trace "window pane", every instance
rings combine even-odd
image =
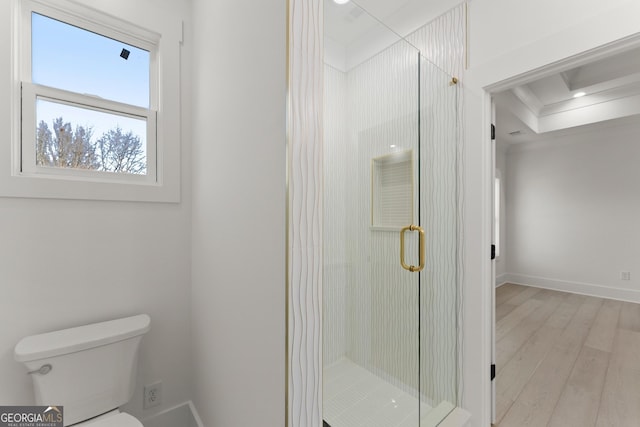
[[[36,13],[32,13],[32,82],[78,93],[92,95],[149,109],[149,85],[150,55],[147,51],[53,19]]]
[[[146,119],[134,118],[65,104],[38,98],[36,104],[37,127],[36,132],[36,162],[38,166],[69,168],[146,175],[147,171],[146,140]]]

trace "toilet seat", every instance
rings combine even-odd
[[[74,425],[73,427],[143,427],[143,424],[136,418],[126,413],[116,412],[114,411],[102,416],[83,422]]]

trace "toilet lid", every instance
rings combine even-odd
[[[132,416],[126,413],[118,413],[114,415],[106,417],[101,417],[97,419],[86,421],[82,423],[77,424],[73,427],[143,427],[143,424],[139,420]]]

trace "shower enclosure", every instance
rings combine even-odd
[[[456,79],[429,62],[412,41],[400,37],[353,2],[339,5],[332,0],[325,0],[324,169],[323,302],[323,418],[330,427],[367,426],[436,426],[458,403],[458,327],[459,253],[458,172],[459,152],[458,89]]]

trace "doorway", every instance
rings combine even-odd
[[[588,182],[578,178],[582,172],[585,177],[595,176],[617,149],[610,145],[608,150],[597,146],[597,137],[612,144],[615,134],[624,139],[627,132],[637,132],[639,91],[634,76],[640,71],[637,46],[627,46],[621,51],[614,47],[569,60],[565,64],[537,71],[491,94],[498,109],[496,125],[498,139],[510,140],[518,162],[506,163],[517,173],[509,173],[493,164],[492,171],[499,169],[503,178],[501,184],[514,187],[507,194],[512,220],[510,244],[503,250],[511,268],[493,274],[494,286],[504,282],[529,285],[532,293],[543,289],[631,301],[639,297],[628,281],[626,269],[602,264],[602,247],[608,247],[612,252],[615,245],[604,243],[614,232],[602,233],[600,246],[596,237],[583,241],[570,231],[600,206],[587,206],[590,195],[580,198],[587,187],[609,186],[608,195],[616,188],[602,179],[594,179]],[[569,199],[581,211],[558,211],[560,199]],[[562,235],[575,247],[568,252],[559,244],[553,241],[553,234]],[[586,170],[571,172],[570,164],[587,165],[589,149],[594,160]],[[504,306],[497,314],[495,303],[492,310],[494,326],[504,318]],[[619,173],[630,154],[617,157],[618,167],[610,170]],[[601,277],[596,268],[605,269],[609,275],[616,269],[616,279]],[[538,294],[555,300],[563,294],[543,291]],[[518,285],[506,285],[510,288],[502,291],[502,296],[518,291]],[[580,142],[584,142],[573,157],[567,150]],[[562,265],[555,263],[553,267],[546,270],[540,266],[549,264],[562,259]],[[505,414],[500,408],[494,421],[501,421]],[[513,238],[514,232],[527,237],[526,248],[522,243],[525,237]],[[500,338],[494,329],[492,345]],[[611,211],[603,216],[620,218]],[[600,255],[596,257],[589,255],[589,248]],[[591,229],[605,230],[604,223]],[[547,157],[541,155],[545,149],[552,154]],[[496,366],[499,382],[501,366]],[[506,213],[498,211],[501,219]],[[515,187],[518,182],[528,184]],[[494,202],[498,189],[493,192]],[[591,320],[596,324],[597,316]]]

